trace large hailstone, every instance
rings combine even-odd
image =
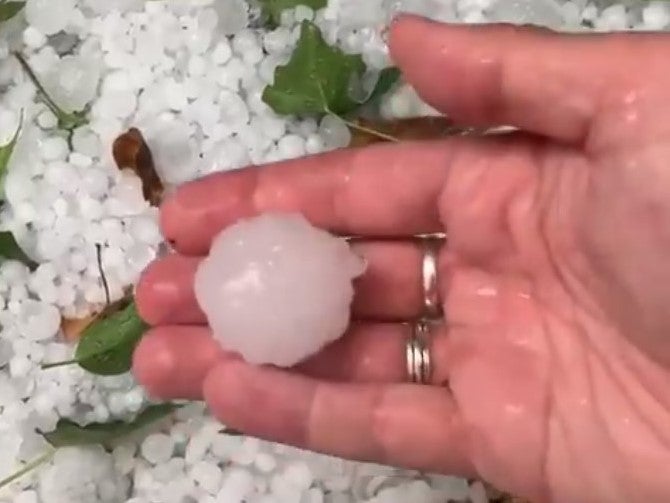
[[[354,292],[352,283],[365,269],[365,262],[352,252],[347,242],[313,226],[300,214],[267,214],[233,224],[215,238],[208,257],[199,266],[195,279],[195,296],[206,315],[215,337],[225,349],[239,353],[249,363],[288,367],[302,361],[342,335],[349,322],[350,308]]]

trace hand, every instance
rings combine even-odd
[[[225,424],[252,435],[341,456],[439,472],[481,477],[498,487],[537,502],[670,502],[670,214],[670,70],[667,64],[670,38],[660,35],[567,36],[520,28],[444,26],[409,16],[394,22],[390,42],[392,55],[410,83],[433,105],[460,122],[476,125],[513,124],[524,133],[486,138],[459,138],[348,150],[214,176],[184,186],[161,208],[162,227],[180,254],[150,265],[136,291],[140,312],[155,327],[140,344],[135,357],[134,374],[155,397],[203,399]],[[405,328],[395,321],[414,317],[421,311],[420,250],[408,242],[370,242],[357,246],[371,266],[360,282],[353,308],[356,321],[344,338],[293,371],[251,366],[217,347],[193,298],[193,273],[214,234],[237,219],[270,210],[299,210],[315,224],[332,231],[369,236],[404,236],[447,230],[448,242],[440,256],[441,293],[448,319],[431,343],[435,367],[433,387],[403,384]]]

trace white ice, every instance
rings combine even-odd
[[[215,335],[225,349],[240,353],[249,363],[291,366],[310,356],[343,334],[349,322],[350,307],[354,292],[352,281],[365,271],[364,260],[352,252],[347,242],[313,226],[299,214],[265,214],[235,224],[221,232],[214,241],[208,258],[203,261],[196,274],[195,285],[196,298],[207,317]]]

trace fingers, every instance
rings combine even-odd
[[[161,225],[164,236],[173,243],[176,250],[187,255],[206,255],[211,240],[220,230],[240,219],[271,211],[300,212],[315,225],[343,235],[394,236],[437,232],[440,228],[436,201],[446,174],[451,149],[448,143],[379,145],[364,149],[348,149],[265,166],[212,175],[184,186],[162,204]]]
[[[148,332],[141,340],[133,355],[133,374],[152,397],[164,399],[176,398],[197,400],[202,398],[202,386],[205,376],[214,366],[225,358],[234,358],[232,355],[225,353],[211,337],[209,330],[204,327],[178,327],[174,326],[167,329],[155,329]]]
[[[371,319],[381,321],[392,321],[412,319],[420,315],[423,308],[423,300],[421,270],[423,251],[419,243],[410,241],[386,241],[382,242],[352,242],[352,249],[366,259],[368,265],[366,271],[355,283],[356,291],[352,307],[353,317],[360,319]],[[150,265],[143,275],[137,287],[136,297],[140,314],[149,324],[197,324],[206,322],[205,315],[199,307],[194,294],[194,277],[200,258],[171,255]]]
[[[204,387],[205,398],[211,411],[225,424],[253,436],[350,459],[378,462],[415,469],[471,476],[474,471],[467,457],[467,433],[450,394],[443,388],[402,384],[398,385],[330,383],[272,368],[254,367],[239,361],[226,361],[221,363],[207,376]]]
[[[392,56],[406,78],[426,101],[457,120],[475,125],[512,125],[528,131],[571,142],[578,142],[586,137],[593,119],[605,95],[612,92],[614,83],[630,78],[630,65],[640,60],[630,50],[632,46],[621,38],[559,35],[550,31],[497,25],[472,27],[441,24],[412,16],[402,16],[392,25],[389,44]]]
[[[133,374],[152,396],[164,399],[201,399],[204,379],[208,372],[220,362],[240,358],[233,354],[223,351],[211,336],[209,328],[198,326],[166,326],[153,329],[143,338],[135,352],[133,366]],[[405,347],[412,327],[401,324],[365,324],[353,325],[343,337],[292,370],[316,378],[339,382],[380,383],[401,383],[407,381]],[[434,359],[432,378],[433,383],[441,385],[448,380],[449,348],[445,328],[435,327],[432,333],[431,353]]]

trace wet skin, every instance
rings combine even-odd
[[[511,124],[523,132],[483,139],[461,138],[347,150],[209,177],[183,187],[161,207],[162,231],[180,253],[150,265],[137,288],[140,313],[155,326],[138,347],[133,372],[151,394],[158,397],[204,399],[222,422],[252,435],[354,459],[369,460],[436,472],[482,477],[498,487],[540,503],[670,502],[670,211],[670,68],[667,64],[670,37],[660,34],[631,34],[564,36],[542,31],[499,26],[473,27],[440,25],[410,16],[397,19],[389,32],[392,57],[425,100],[457,120],[475,125]],[[335,232],[364,235],[373,239],[357,248],[371,263],[358,285],[351,331],[339,342],[292,370],[250,366],[215,345],[193,296],[193,274],[213,235],[238,218],[272,210],[299,210],[315,224]],[[448,322],[436,331],[432,349],[436,366],[432,387],[403,384],[405,326],[395,322],[421,312],[420,251],[413,243],[374,242],[374,236],[403,236],[446,230],[449,244],[440,253],[440,286]]]

